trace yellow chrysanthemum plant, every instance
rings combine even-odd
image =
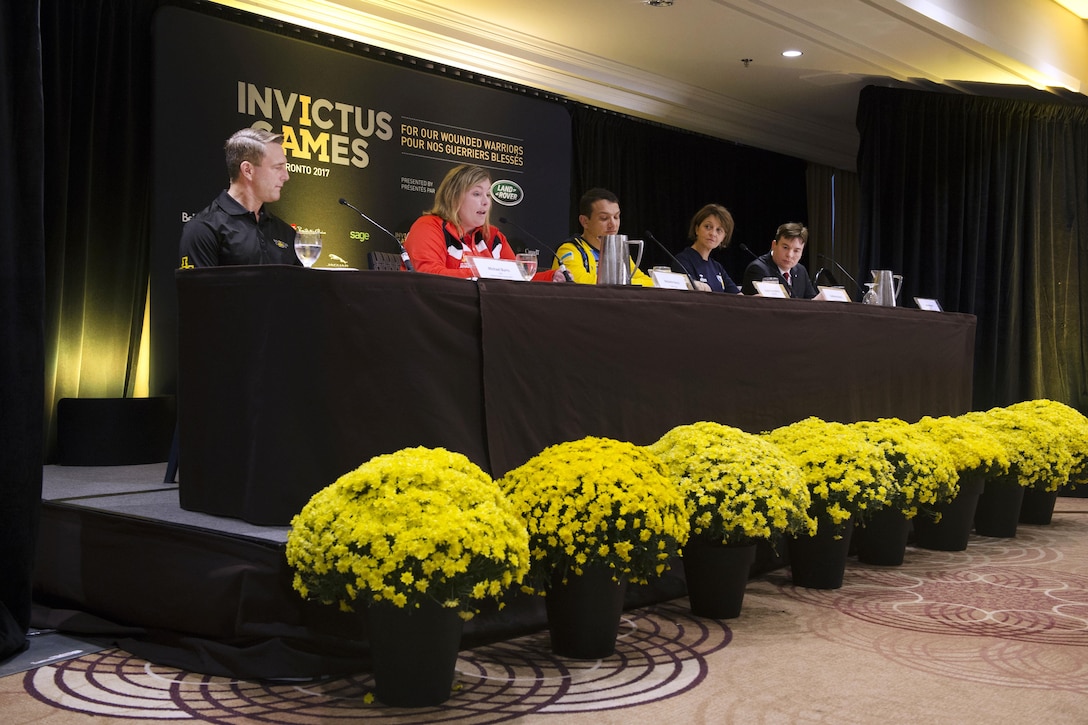
[[[295,571],[293,586],[304,598],[339,604],[341,610],[352,611],[355,604],[388,603],[400,608],[416,608],[430,599],[468,619],[479,611],[479,601],[498,599],[521,583],[529,568],[528,536],[524,523],[495,481],[464,455],[440,448],[417,447],[377,456],[314,495],[292,522],[286,545],[287,562]]]
[[[691,514],[691,537],[710,543],[730,545],[750,544],[760,540],[774,542],[782,535],[813,535],[816,530],[816,521],[807,513],[812,499],[798,467],[773,444],[763,438],[733,427],[713,422],[698,422],[675,427],[649,447],[665,464],[687,498]]]
[[[1007,409],[1016,414],[1050,423],[1053,427],[1057,440],[1063,441],[1071,459],[1067,483],[1074,487],[1088,482],[1088,417],[1068,405],[1048,399],[1037,399],[1009,405]],[[1036,487],[1048,491],[1053,491],[1065,484],[1060,481],[1039,479],[1036,483]]]
[[[841,423],[824,421],[816,417],[811,417],[762,434],[798,466],[812,497],[811,512],[820,526],[831,525],[838,539],[855,518],[860,518],[871,510],[889,506],[892,467],[884,455],[860,430]]]
[[[1004,445],[985,427],[964,416],[945,416],[935,417],[925,416],[911,426],[942,447],[948,452],[961,479],[975,478],[988,479],[1004,475],[1009,471],[1010,462]]]
[[[908,518],[914,518],[922,509],[935,515],[934,507],[955,497],[959,489],[959,474],[953,458],[943,445],[931,439],[918,429],[897,418],[887,418],[874,421],[861,421],[850,425],[862,433],[881,452],[893,469],[887,492],[888,507],[900,511]]]
[[[571,574],[581,576],[587,566],[602,565],[612,570],[613,580],[643,583],[662,574],[688,538],[690,525],[685,498],[661,461],[646,448],[607,438],[589,437],[552,446],[506,474],[499,483],[521,517],[529,532],[531,565],[523,590],[529,593],[545,594],[556,577],[565,582]]]
[[[1042,491],[1055,491],[1069,481],[1074,469],[1074,457],[1064,436],[1069,432],[1041,415],[1038,407],[1030,404],[1018,404],[1010,407],[996,407],[989,410],[966,413],[963,417],[986,428],[1005,448],[1010,464],[1007,476],[1026,488],[1033,488]]]

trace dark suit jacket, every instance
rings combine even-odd
[[[742,292],[748,295],[755,295],[757,291],[752,283],[768,277],[774,277],[786,288],[791,297],[811,299],[817,296],[818,292],[811,280],[805,267],[799,263],[790,271],[791,279],[791,284],[787,285],[785,279],[771,258],[770,251],[750,262],[745,271]]]

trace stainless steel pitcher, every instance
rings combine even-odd
[[[890,270],[871,270],[873,281],[872,291],[875,297],[875,304],[892,307],[896,306],[903,279],[902,275],[895,274]]]
[[[627,285],[631,283],[632,271],[630,252],[630,245],[638,245],[637,257],[634,263],[636,268],[641,262],[644,247],[643,240],[628,240],[627,235],[604,235],[599,238],[601,243],[597,268],[597,284]]]

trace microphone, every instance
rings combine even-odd
[[[339,198],[339,203],[357,212],[363,218],[395,241],[401,252],[401,258],[407,271],[411,272],[416,271],[402,242],[394,234],[377,223],[356,207],[343,198]]]
[[[509,224],[524,234],[553,256],[558,261],[559,259],[557,253],[552,248],[545,244],[532,234],[516,223],[506,217],[500,217],[499,222],[503,224]],[[559,270],[564,276],[566,282],[573,282],[573,279],[563,263],[559,260]]]
[[[819,252],[818,257],[826,261],[830,262],[840,271],[853,283],[859,294],[863,294],[860,286],[854,278],[835,260]]]
[[[692,283],[692,288],[696,290],[696,281],[690,272],[679,261],[654,235],[651,231],[646,230],[645,235],[667,254],[667,255],[684,273]]]
[[[758,259],[758,255],[757,255],[744,243],[740,243],[739,248],[750,255],[754,259]]]
[[[821,277],[822,275],[826,275],[830,282],[833,286],[840,286],[837,279],[834,275],[832,271],[823,266],[822,265],[812,278],[815,285],[819,286]]]

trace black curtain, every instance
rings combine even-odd
[[[42,414],[44,254],[43,204],[44,140],[38,2],[0,3],[0,206],[4,211],[0,234],[0,255],[5,261],[0,267],[0,371],[0,581],[0,661],[25,648],[30,616],[33,561],[42,483]]]
[[[694,213],[706,203],[721,203],[733,214],[736,226],[730,247],[714,255],[738,285],[751,256],[740,249],[742,242],[757,254],[768,250],[778,224],[789,221],[807,222],[806,161],[579,105],[572,105],[573,158],[572,163],[571,233],[578,232],[577,203],[583,192],[593,187],[605,187],[619,196],[622,214],[621,232],[632,239],[643,238],[647,229],[674,254],[689,245],[687,230]],[[668,257],[647,239],[643,268],[669,264]]]
[[[148,285],[151,158],[152,14],[161,3],[154,0],[97,0],[72,4],[66,0],[43,0],[41,10],[46,146],[45,197],[48,201],[45,228],[47,290],[45,396],[47,451],[53,459],[56,402],[65,397],[124,397],[132,393]]]
[[[1088,410],[1088,340],[1085,329],[1088,298],[1079,281],[1088,273],[1088,107],[1072,103],[998,98],[867,86],[860,96],[857,123],[861,136],[858,164],[862,193],[861,269],[890,269],[904,275],[903,296],[937,297],[945,309],[977,315],[974,406],[983,409],[1031,398],[1049,398]]]

